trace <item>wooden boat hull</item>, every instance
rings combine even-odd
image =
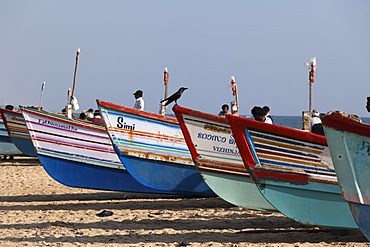
[[[206,196],[215,196],[215,195],[204,182],[199,173],[194,166],[175,164],[171,162],[155,161],[149,161],[145,159],[133,157],[125,154],[118,150],[117,153],[127,169],[132,176],[144,185],[157,190],[163,190],[177,194],[184,194]],[[157,176],[157,172],[161,172],[161,176]]]
[[[349,203],[354,218],[365,236],[370,240],[370,184],[369,180],[370,174],[370,124],[361,123],[346,115],[338,112],[334,112],[327,115],[322,119],[329,146],[340,185],[343,198]]]
[[[347,229],[354,229],[358,228],[345,201],[341,198],[339,186],[331,162],[325,137],[302,131],[279,126],[270,125],[235,116],[228,116],[229,123],[236,141],[245,166],[251,174],[258,188],[266,199],[278,210],[286,216],[302,223],[326,228]],[[255,143],[262,143],[258,147]]]
[[[276,176],[273,178],[265,179],[258,175],[259,180],[258,187],[261,192],[270,203],[276,207],[276,209],[288,217],[305,224],[315,225],[326,228],[335,228],[356,229],[357,226],[352,216],[349,206],[342,198],[340,192],[339,184],[334,184],[310,181],[306,183],[299,184],[293,181],[286,179],[281,181],[275,180]]]
[[[234,139],[231,134],[231,130],[225,118],[189,109],[177,105],[172,108],[178,120],[193,159],[194,163],[205,182],[219,197],[232,204],[249,209],[275,211],[276,209],[264,198],[256,187],[253,180],[248,173],[241,159]]]
[[[37,157],[37,155],[28,132],[24,119],[21,112],[17,111],[13,111],[2,109],[1,113],[3,120],[11,141],[24,155],[33,157]]]
[[[206,196],[212,196],[216,195],[212,191],[204,182],[193,163],[188,149],[186,145],[180,128],[176,119],[117,105],[107,102],[97,100],[105,124],[115,150],[123,164],[131,175],[137,180],[144,185],[156,189],[174,192]]]
[[[210,172],[203,170],[199,171],[202,175],[204,180],[207,184],[219,197],[232,204],[241,207],[254,210],[273,211],[277,210],[263,197],[250,176],[240,175],[232,175],[224,173]]]
[[[0,155],[23,155],[23,153],[12,143],[10,138],[6,129],[2,118],[0,118]]]
[[[22,112],[34,146],[40,161],[47,173],[55,180],[65,185],[72,187],[105,190],[132,192],[155,193],[167,193],[169,192],[155,190],[144,186],[135,180],[127,171],[120,161],[113,148],[104,127],[77,119],[70,119],[62,115],[41,111],[34,109],[24,107]]]
[[[363,204],[351,202],[349,202],[350,207],[354,218],[357,224],[362,232],[366,238],[370,241],[370,205]]]
[[[70,187],[79,188],[97,189],[101,190],[130,192],[151,193],[163,193],[163,192],[146,187],[139,183],[124,169],[115,169],[102,166],[90,165],[85,163],[62,159],[43,155],[38,155],[40,162],[47,173],[55,180],[62,184]]]

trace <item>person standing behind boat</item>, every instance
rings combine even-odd
[[[222,105],[222,109],[219,113],[218,116],[225,116],[226,114],[230,114],[229,110],[229,106],[227,104],[223,104],[225,105]]]
[[[91,120],[93,123],[101,125],[99,124],[103,124],[103,120],[102,120],[100,115],[100,111],[98,109],[94,111],[94,116]]]
[[[369,113],[370,111],[370,97],[367,97],[367,103],[366,108]]]
[[[324,135],[324,132],[322,124],[320,117],[320,114],[318,110],[316,109],[314,109],[312,113],[311,124],[311,132],[316,134],[323,135]]]
[[[135,99],[134,109],[143,110],[144,110],[144,99],[142,98],[143,96],[143,92],[142,90],[138,90],[133,94],[136,100]]]
[[[256,106],[254,106],[251,111],[251,113],[256,121],[265,122],[265,113],[262,107]]]
[[[87,110],[86,113],[86,118],[87,120],[91,120],[94,116],[94,110],[91,108]]]
[[[268,106],[264,106],[263,109],[265,113],[265,120],[264,122],[269,124],[273,124],[273,120],[269,113],[270,113],[270,108]]]

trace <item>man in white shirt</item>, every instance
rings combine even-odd
[[[269,113],[270,113],[270,108],[268,106],[264,106],[263,109],[266,115],[265,114],[265,118],[264,122],[269,124],[273,124],[273,120]]]
[[[143,91],[142,90],[138,90],[133,94],[136,100],[135,99],[134,109],[143,110],[144,110],[144,99],[142,98],[143,94]]]
[[[324,135],[324,131],[323,129],[319,111],[316,109],[314,109],[312,113],[311,126],[311,132],[316,133],[314,134]]]

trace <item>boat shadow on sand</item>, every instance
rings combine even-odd
[[[255,243],[265,243],[297,244],[302,243],[317,244],[327,243],[344,245],[348,242],[355,244],[368,243],[360,231],[354,231],[344,235],[333,235],[330,231],[300,224],[277,213],[261,212],[248,210],[234,206],[218,198],[180,198],[176,196],[128,193],[102,192],[90,193],[45,195],[11,196],[0,196],[0,211],[11,214],[13,210],[19,212],[42,212],[38,219],[27,223],[23,220],[9,223],[3,221],[0,225],[0,232],[10,229],[20,230],[25,232],[36,230],[49,233],[45,236],[36,233],[32,236],[16,236],[1,238],[1,241],[13,242],[50,243],[56,243],[85,244],[89,243],[102,244],[139,244],[162,243],[167,244],[192,243]],[[108,217],[97,217],[96,214],[103,209],[113,210],[114,214]],[[55,229],[68,229],[69,235],[57,234]],[[88,236],[90,229],[98,231],[92,236]],[[51,214],[55,214],[51,218],[47,216]]]

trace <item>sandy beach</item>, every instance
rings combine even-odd
[[[331,233],[330,231],[300,224],[283,216],[279,213],[273,213],[253,211],[233,206],[219,198],[182,198],[171,196],[101,191],[66,187],[51,179],[36,159],[26,158],[17,158],[12,161],[0,161],[1,172],[0,177],[1,186],[0,205],[0,246],[338,246],[370,246],[366,239],[360,231],[353,231],[344,235]],[[113,215],[105,217],[96,216],[104,210],[112,211]]]

